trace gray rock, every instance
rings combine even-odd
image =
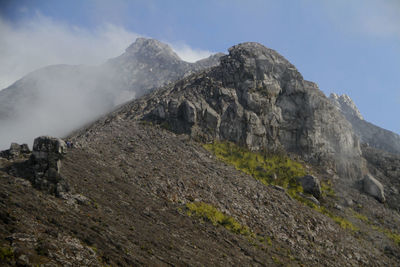
[[[276,52],[257,43],[243,43],[229,49],[229,55],[223,56],[219,66],[189,76],[179,82],[173,83],[126,106],[122,110],[127,109],[138,119],[154,120],[169,125],[169,129],[178,133],[186,133],[201,140],[228,140],[246,146],[252,150],[265,150],[273,152],[283,150],[298,153],[306,160],[327,166],[340,173],[341,178],[360,178],[363,164],[359,142],[350,124],[326,96],[320,91],[315,83],[306,81],[292,64]]]
[[[338,108],[350,123],[351,123],[355,133],[360,139],[362,143],[368,144],[370,146],[379,149],[392,153],[400,154],[400,135],[377,126],[364,120],[358,109],[352,100],[346,95],[339,96],[336,94],[331,94],[330,97],[331,102]]]
[[[21,156],[25,156],[31,153],[27,144],[24,144],[20,145],[16,143],[11,143],[10,147],[8,150],[0,151],[0,157],[2,157],[10,160],[13,159],[19,158]]]
[[[384,194],[384,189],[383,185],[370,174],[366,174],[362,182],[363,187],[363,191],[368,194],[372,196],[378,200],[383,203],[384,202],[386,201]]]
[[[313,196],[311,196],[300,193],[299,195],[305,199],[306,199],[319,206],[320,206],[320,202]]]
[[[331,99],[331,100],[335,105],[346,117],[351,116],[353,116],[359,118],[360,120],[364,120],[364,119],[357,107],[353,101],[349,96],[345,94],[341,95],[340,96],[334,93],[331,93],[329,98]]]
[[[68,183],[60,176],[61,160],[66,152],[66,145],[64,141],[58,138],[46,136],[41,136],[34,140],[32,156],[31,157],[31,161],[34,171],[34,177],[32,182],[35,187],[53,194],[60,197],[62,193],[69,191]]]
[[[310,194],[314,196],[317,200],[318,199],[321,197],[321,191],[320,182],[318,178],[314,176],[310,175],[307,175],[298,179],[303,188],[304,193]]]

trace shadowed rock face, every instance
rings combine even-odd
[[[222,57],[220,65],[204,72],[190,76],[140,100],[134,102],[121,110],[132,109],[127,113],[133,113],[136,117],[157,121],[174,131],[180,133],[188,133],[195,137],[208,141],[215,140],[229,140],[246,146],[253,150],[267,150],[274,151],[282,149],[300,154],[305,158],[313,162],[333,162],[341,174],[350,177],[359,177],[362,164],[358,139],[353,133],[351,125],[318,88],[316,84],[306,81],[293,65],[276,52],[257,43],[243,43],[229,49],[229,55]]]

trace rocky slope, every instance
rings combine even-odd
[[[351,125],[331,101],[320,92],[315,84],[304,80],[294,66],[276,52],[256,43],[244,43],[231,48],[218,66],[193,74],[122,106],[92,124],[78,130],[66,138],[75,145],[64,153],[63,141],[44,137],[38,140],[32,154],[23,146],[14,145],[7,151],[0,153],[0,260],[3,265],[110,265],[114,266],[161,265],[319,266],[398,266],[400,262],[400,217],[398,210],[397,158],[391,154],[382,154],[368,147],[360,146]],[[299,184],[293,185],[297,192],[255,179],[253,172],[264,172],[255,164],[269,156],[285,159],[282,155],[297,161],[307,173],[319,179],[322,189],[313,200]],[[202,143],[231,141],[231,146],[239,146],[262,152],[249,166],[255,170],[243,172],[206,150]],[[387,204],[380,203],[372,196],[362,193],[359,183],[368,171],[383,183],[387,199]],[[57,184],[66,185],[57,194]]]
[[[181,60],[169,46],[153,39],[138,38],[121,56],[110,60],[100,66],[73,66],[63,65],[49,66],[31,73],[4,90],[0,91],[0,122],[3,126],[0,130],[0,148],[5,149],[10,143],[14,141],[31,143],[34,137],[43,134],[61,136],[95,119],[108,112],[118,105],[162,85],[181,78],[188,74],[219,64],[220,53],[194,63],[189,63]]]
[[[365,121],[358,109],[352,100],[347,95],[343,95],[339,96],[335,94],[331,94],[330,97],[331,101],[335,104],[347,119],[351,123],[353,127],[354,131],[360,139],[362,143],[366,143],[370,146],[375,148],[379,150],[383,150],[391,153],[400,154],[400,135]]]
[[[123,118],[111,120],[107,118],[90,127],[83,136],[71,137],[77,147],[69,150],[62,161],[61,174],[70,184],[70,195],[62,199],[33,188],[23,175],[11,171],[24,162],[23,158],[1,162],[0,178],[1,229],[2,251],[13,251],[2,263],[15,264],[82,265],[97,266],[103,264],[126,266],[133,265],[244,265],[277,266],[281,265],[300,266],[348,266],[357,265],[396,266],[400,259],[399,249],[381,233],[368,228],[359,231],[345,230],[330,218],[289,197],[281,188],[266,186],[253,178],[218,160],[186,135],[176,135],[164,129]],[[249,236],[233,233],[221,226],[189,216],[185,204],[200,201],[210,204],[249,228],[255,235]],[[376,214],[368,215],[372,223],[378,220],[378,215],[391,222],[397,222],[385,208],[379,208]],[[368,203],[369,211],[378,204],[375,200],[368,198],[363,201],[354,196],[354,201],[360,204]],[[336,210],[343,216],[352,209],[348,207],[342,211]],[[353,217],[354,223],[363,223],[358,219]]]
[[[155,121],[178,133],[186,133],[202,141],[227,140],[244,145],[254,150],[276,151],[280,149],[300,154],[307,160],[315,163],[330,162],[332,168],[336,168],[343,177],[355,179],[361,177],[363,166],[358,139],[354,134],[351,125],[318,88],[316,84],[305,80],[292,64],[276,52],[256,43],[245,43],[229,48],[229,55],[222,57],[220,65],[172,84],[122,108],[120,113],[131,114],[132,118]]]

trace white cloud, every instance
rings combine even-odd
[[[192,48],[185,44],[179,43],[181,44],[170,44],[170,45],[179,56],[179,57],[185,61],[190,62],[195,62],[199,60],[210,56],[210,55],[214,53],[206,50],[196,49]]]
[[[97,65],[108,59],[122,54],[127,47],[140,35],[129,31],[123,27],[110,24],[103,24],[93,31],[72,25],[68,25],[44,16],[38,13],[36,16],[28,20],[24,20],[15,25],[9,23],[0,17],[0,54],[1,61],[0,68],[0,90],[10,85],[18,79],[30,72],[45,66],[55,64],[78,64]],[[198,49],[193,49],[183,43],[171,44],[181,58],[186,61],[192,62],[209,56],[211,52]]]
[[[21,77],[26,74],[41,67],[53,64],[98,64],[104,61],[108,58],[116,56],[122,53],[127,46],[135,40],[138,34],[130,32],[121,27],[105,24],[91,32],[86,29],[68,25],[55,21],[47,17],[37,14],[33,19],[22,21],[16,25],[12,25],[0,18],[0,56],[1,60],[0,69],[0,89],[2,89]]]

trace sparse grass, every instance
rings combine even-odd
[[[294,197],[299,192],[303,192],[301,185],[297,182],[297,178],[306,175],[306,170],[302,164],[291,159],[288,156],[279,154],[269,154],[265,152],[253,152],[247,149],[234,144],[230,142],[216,142],[211,144],[205,144],[204,147],[208,150],[212,152],[221,160],[236,167],[239,170],[252,176],[266,185],[272,184],[286,188],[289,194]]]
[[[399,246],[400,246],[400,234],[397,233],[392,230],[384,228],[379,226],[373,225],[372,227],[373,229],[378,231],[384,234],[395,243]]]
[[[203,202],[193,202],[185,204],[188,209],[187,215],[192,216],[196,216],[206,221],[211,222],[214,226],[220,225],[232,232],[235,233],[248,236],[251,235],[251,232],[247,226],[242,225],[232,217],[225,214],[219,211],[218,209],[211,205]]]
[[[366,216],[357,212],[353,210],[351,210],[354,217],[360,220],[361,221],[366,222],[364,223],[370,224],[370,222]]]
[[[322,196],[325,197],[335,197],[335,193],[333,189],[332,188],[332,184],[331,180],[326,181],[328,182],[321,182],[321,188]]]
[[[344,229],[348,229],[355,232],[359,229],[346,219],[336,215],[323,206],[319,206],[308,200],[302,197],[298,194],[303,192],[302,186],[298,183],[297,178],[307,174],[305,167],[300,163],[291,159],[282,153],[278,154],[270,154],[263,152],[254,152],[230,142],[215,142],[211,144],[205,144],[204,148],[215,154],[217,158],[225,162],[234,166],[241,171],[252,176],[266,185],[278,185],[286,189],[289,195],[300,202],[331,218]],[[322,182],[321,185],[322,196],[327,196],[334,197],[335,193],[332,188],[332,184],[329,179],[327,182]]]
[[[14,252],[12,248],[7,246],[8,247],[0,247],[0,262],[9,262],[13,260],[14,258]]]

